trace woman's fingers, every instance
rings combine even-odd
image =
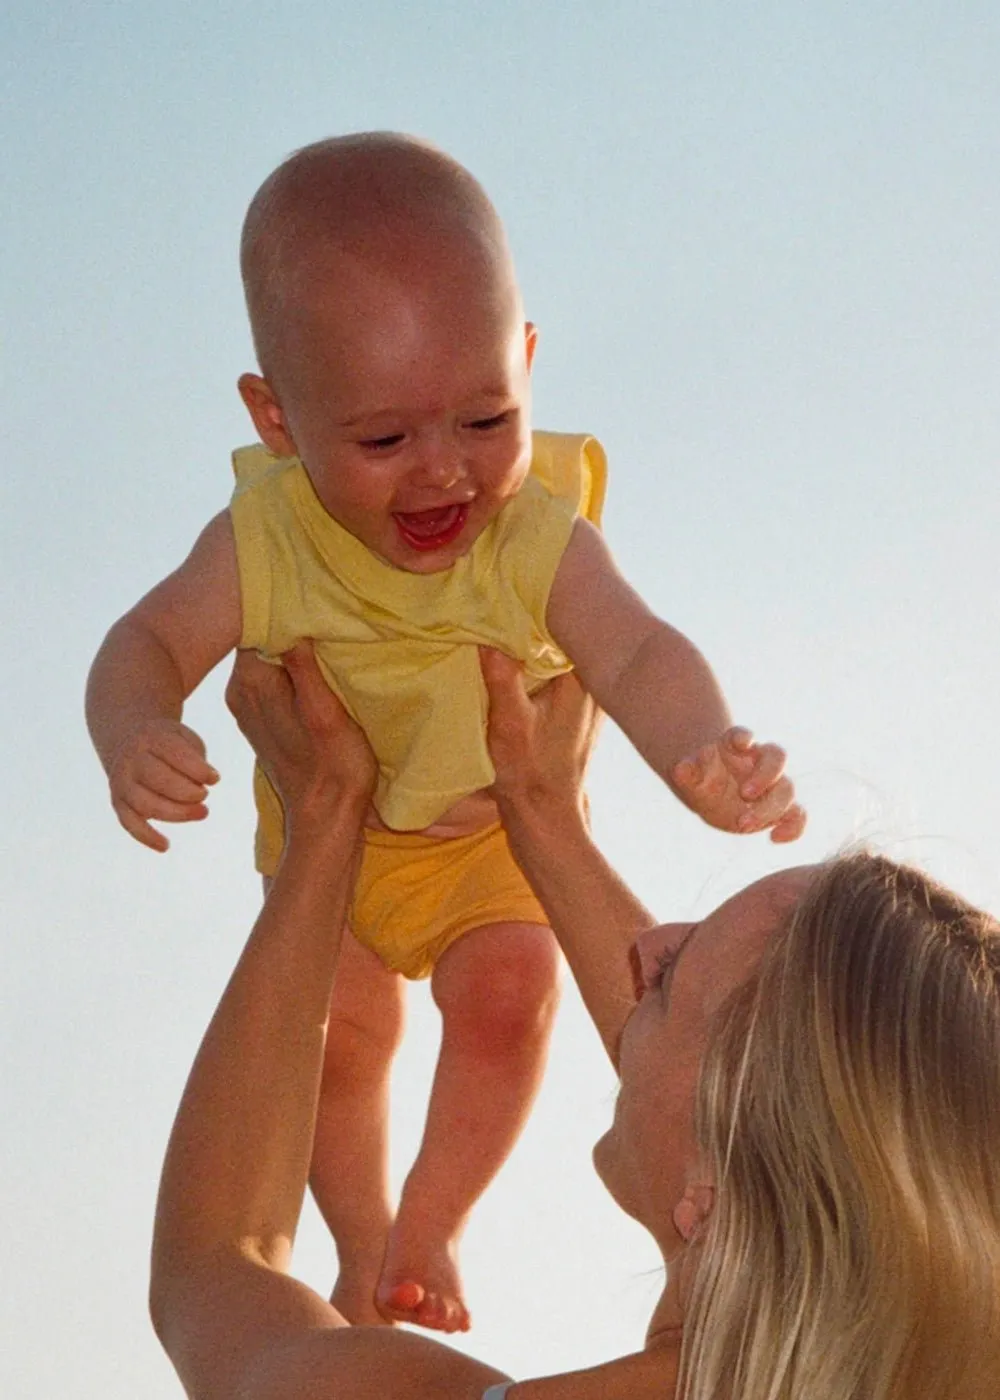
[[[227,702],[238,724],[285,801],[293,803],[332,781],[336,789],[370,792],[377,771],[373,755],[364,736],[324,680],[314,657],[312,643],[306,640],[284,655],[281,665],[268,664],[249,651],[238,654],[226,693]]]
[[[271,709],[283,700],[290,707],[293,692],[290,680],[283,668],[263,661],[251,650],[239,650],[236,656],[225,693],[226,703],[241,730],[256,749],[255,736],[262,724],[261,703],[265,696]]]
[[[283,665],[291,680],[295,702],[304,724],[310,732],[317,735],[326,734],[350,722],[340,701],[327,684],[317,663],[311,642],[300,642],[282,656]]]
[[[480,663],[489,698],[489,731],[499,734],[509,730],[520,731],[530,729],[534,713],[532,703],[526,692],[521,664],[494,648],[479,647]]]

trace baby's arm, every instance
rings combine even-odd
[[[207,789],[219,776],[207,762],[201,737],[181,723],[183,702],[203,678],[241,639],[241,606],[235,544],[228,510],[211,520],[180,567],[156,586],[112,626],[92,665],[87,685],[86,712],[91,736],[109,779],[112,804],[121,824],[135,839],[157,851],[167,850],[168,840],[148,823],[150,818],[169,821],[199,820],[207,814],[204,804]]]
[[[782,775],[784,756],[775,745],[753,746],[746,731],[734,730],[722,690],[703,656],[687,638],[656,616],[621,576],[600,533],[585,520],[578,520],[551,589],[546,618],[552,635],[574,663],[584,685],[676,795],[710,824],[728,830],[758,830],[771,826],[773,840],[795,839],[805,822],[799,809],[793,805],[793,786]]]

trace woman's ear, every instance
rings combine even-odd
[[[702,1182],[688,1183],[683,1198],[675,1205],[672,1218],[675,1228],[682,1239],[688,1242],[695,1238],[710,1215],[714,1206],[715,1196],[715,1189],[713,1185]]]

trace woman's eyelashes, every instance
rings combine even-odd
[[[676,962],[678,950],[668,948],[660,951],[655,958],[653,966],[648,972],[644,972],[644,984],[647,990],[657,990],[661,988],[666,975]]]
[[[639,1002],[647,993],[659,990],[665,975],[676,958],[676,951],[669,949],[662,949],[656,954],[643,956],[637,944],[633,944],[629,956],[635,1000]]]
[[[660,948],[653,958],[651,967],[643,967],[642,973],[644,990],[659,991],[665,1001],[669,986],[670,978],[680,956],[698,927],[698,923],[693,923],[679,943]]]

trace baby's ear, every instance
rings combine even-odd
[[[531,322],[525,322],[525,345],[526,363],[529,373],[532,367],[538,340],[538,330],[536,325]]]
[[[269,382],[258,374],[244,373],[238,381],[238,389],[252,419],[261,441],[277,457],[297,456],[297,449],[288,429],[283,410]]]
[[[715,1189],[713,1185],[703,1182],[689,1183],[683,1197],[676,1205],[673,1212],[673,1222],[681,1238],[688,1242],[698,1234],[711,1213],[715,1203]]]

